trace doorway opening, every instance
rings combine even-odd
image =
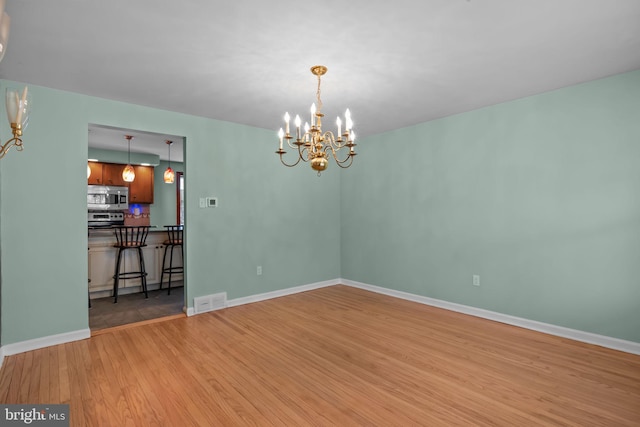
[[[92,333],[133,323],[155,321],[169,317],[184,316],[186,311],[185,273],[173,273],[171,277],[171,293],[168,292],[167,282],[170,278],[167,273],[163,274],[163,262],[168,234],[166,226],[186,225],[184,211],[184,188],[185,174],[184,151],[185,137],[90,124],[88,128],[88,190],[97,185],[127,189],[128,207],[119,211],[115,217],[121,221],[105,225],[88,222],[89,325]],[[149,227],[145,245],[142,249],[149,298],[144,297],[141,278],[120,279],[118,289],[118,302],[114,304],[113,289],[115,268],[118,251],[115,246],[115,226]],[[138,252],[126,250],[120,271],[139,271]],[[133,182],[121,182],[122,170],[128,164],[132,164],[137,174]],[[169,165],[169,154],[171,167],[176,171],[176,180],[172,183],[165,183],[163,179],[164,171]],[[173,267],[184,265],[180,248],[176,246],[173,256]],[[171,252],[167,250],[164,268],[168,267]],[[167,153],[167,141],[173,141],[171,152]],[[125,135],[131,136],[129,149]]]
[[[184,189],[185,185],[184,176],[184,172],[176,172],[177,187],[176,185],[176,211],[177,225],[184,225],[185,214],[184,209]]]

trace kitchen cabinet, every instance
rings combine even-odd
[[[127,184],[122,177],[122,173],[125,166],[121,164],[103,163],[102,173],[103,181],[104,185],[113,186],[126,186]]]
[[[91,173],[88,179],[88,185],[103,185],[103,163],[95,162],[88,162],[88,165],[91,171]]]
[[[112,247],[90,247],[89,252],[89,277],[91,281],[89,285],[90,292],[112,290],[114,281],[113,277],[117,255],[117,249]],[[158,259],[162,258],[157,256],[158,250],[155,245],[142,248],[145,265],[145,269],[147,273],[147,285],[158,283],[160,282],[160,276],[161,264],[158,266]],[[134,250],[128,250],[123,253],[123,259],[120,266],[120,272],[139,270],[138,252]],[[141,278],[119,280],[119,288],[141,287]]]
[[[112,295],[114,270],[117,256],[117,249],[113,247],[116,239],[111,232],[101,231],[97,234],[90,235],[89,244],[89,290],[93,297],[106,297]],[[147,275],[147,284],[149,290],[157,289],[161,279],[162,260],[165,246],[161,243],[166,239],[166,231],[150,232],[147,241],[147,246],[142,249]],[[137,251],[127,250],[123,255],[124,259],[121,265],[121,271],[130,271],[139,269]],[[132,292],[141,292],[141,279],[137,279],[120,280],[119,294],[121,295]],[[182,261],[179,249],[174,249],[174,266],[181,265]],[[183,274],[172,274],[172,284],[183,279]],[[169,276],[165,274],[165,283],[162,287],[166,289],[166,282]],[[169,261],[169,255],[167,255],[167,264]]]
[[[95,185],[122,186],[127,186],[129,189],[129,202],[139,204],[154,204],[154,167],[150,166],[134,166],[135,174],[135,178],[133,182],[129,183],[125,182],[122,177],[122,172],[125,166],[124,164],[120,164],[96,162],[88,162],[91,169],[91,174],[88,179],[88,184]]]
[[[132,203],[154,204],[154,168],[150,166],[134,166],[135,174],[135,178],[133,182],[129,183],[129,202]]]
[[[113,278],[117,253],[117,249],[107,246],[100,246],[94,247],[90,246],[88,262],[89,266],[89,288],[90,292],[105,290],[109,290],[113,288]]]

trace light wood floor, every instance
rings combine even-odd
[[[0,373],[0,403],[70,403],[72,426],[135,426],[334,425],[413,426],[489,425],[510,426],[554,425],[571,426],[640,426],[640,357],[343,286],[336,286],[195,316],[123,329],[75,342],[7,357]]]

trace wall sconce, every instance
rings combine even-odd
[[[17,151],[23,151],[23,145],[21,137],[25,128],[27,127],[31,105],[32,105],[27,85],[21,92],[15,89],[7,88],[6,93],[6,105],[7,115],[12,131],[14,137],[3,144],[0,150],[0,159],[4,157],[11,147],[15,146]]]

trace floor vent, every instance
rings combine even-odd
[[[195,314],[198,314],[214,310],[220,309],[226,307],[226,292],[215,294],[199,297],[194,298],[194,308]]]

